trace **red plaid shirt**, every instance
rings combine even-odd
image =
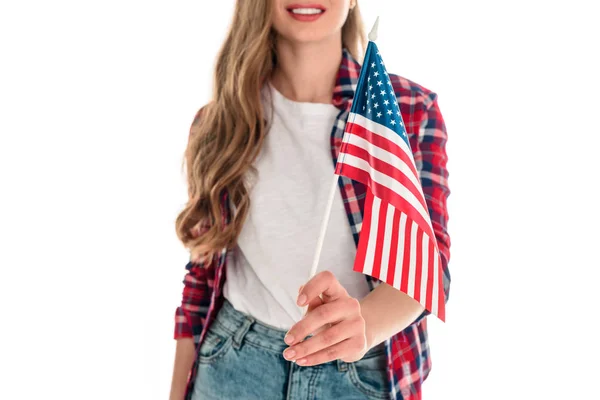
[[[437,103],[437,94],[405,78],[390,74],[390,79],[394,88],[407,131],[422,185],[435,234],[441,254],[446,302],[449,294],[450,275],[448,267],[450,240],[447,230],[448,216],[446,202],[450,192],[447,184],[448,172],[446,168],[447,158],[445,147],[447,137],[446,128]],[[176,310],[174,339],[193,336],[197,350],[223,302],[222,290],[226,277],[226,263],[228,248],[206,263],[190,261],[186,266],[182,303]],[[421,398],[421,385],[430,372],[431,365],[426,323],[427,310],[409,326],[386,341],[390,399],[416,400]],[[342,140],[346,120],[350,110],[360,71],[361,65],[344,49],[332,102],[340,111],[331,133],[331,144],[332,160],[335,165]],[[340,189],[354,238],[357,245],[362,222],[366,187],[360,183],[341,176],[339,180]],[[190,373],[185,400],[191,399],[198,363],[197,356]],[[225,223],[229,222],[231,212],[226,191],[221,198],[222,217]],[[382,281],[365,275],[371,291]]]

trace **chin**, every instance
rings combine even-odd
[[[287,32],[282,35],[285,40],[292,43],[303,44],[317,43],[321,43],[330,39],[333,33],[328,34],[323,32],[319,32],[315,30],[304,30],[306,31]]]

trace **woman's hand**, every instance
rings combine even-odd
[[[291,327],[284,340],[290,347],[285,350],[283,354],[286,359],[293,361],[302,366],[311,366],[339,359],[346,362],[353,362],[361,359],[368,350],[365,321],[361,313],[361,306],[358,300],[350,296],[331,271],[324,271],[317,274],[300,288],[297,303],[300,307],[308,304],[308,310],[303,319]],[[302,340],[312,332],[312,338]]]

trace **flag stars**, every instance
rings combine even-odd
[[[379,106],[378,102],[377,104],[376,102],[373,107],[377,109]]]
[[[377,96],[374,94],[372,94],[371,97],[373,99]]]
[[[377,116],[379,119],[382,115],[382,113],[380,112],[379,113],[378,111]]]
[[[396,121],[392,119],[390,122],[394,127],[396,125]]]
[[[375,77],[378,77],[379,76],[379,72],[375,71],[374,74]]]
[[[387,114],[390,115],[392,115],[392,110],[387,110]]]
[[[384,90],[383,90],[379,93],[383,96],[384,96],[388,93]]]
[[[384,83],[382,81],[378,81],[377,85],[380,86]]]
[[[371,65],[372,69],[373,68],[377,65],[376,64],[374,61]]]
[[[389,105],[389,102],[386,98],[383,103],[385,104],[383,105],[387,105],[385,106]]]
[[[372,112],[371,108],[368,108],[367,112],[370,114]]]
[[[369,90],[372,90],[373,88],[373,86],[371,85],[369,85]]]

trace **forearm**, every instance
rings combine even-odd
[[[362,317],[365,319],[367,342],[368,347],[371,348],[404,329],[409,325],[424,311],[424,307],[415,300],[404,293],[394,288],[386,283],[382,283],[360,301]]]
[[[183,400],[187,384],[189,374],[194,361],[195,353],[195,346],[192,338],[182,338],[177,340],[175,359],[171,387],[170,400]]]

